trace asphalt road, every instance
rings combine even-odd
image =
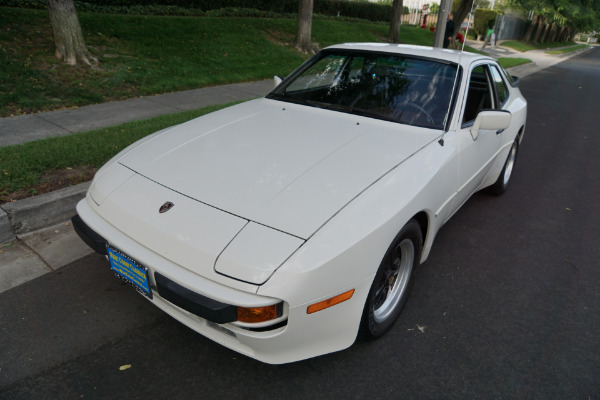
[[[293,364],[272,366],[249,359],[205,339],[159,311],[139,295],[113,278],[103,257],[93,255],[0,295],[0,398],[131,398],[276,398],[509,399],[600,399],[600,210],[600,117],[600,49],[595,49],[524,79],[520,86],[529,103],[528,125],[510,189],[500,198],[477,193],[440,232],[429,260],[420,268],[412,295],[398,322],[386,336],[372,343],[358,342],[348,350]]]

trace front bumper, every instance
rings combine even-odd
[[[334,307],[312,314],[307,314],[307,304],[290,304],[286,302],[285,293],[279,293],[277,298],[257,295],[258,286],[247,285],[246,290],[230,286],[205,278],[182,267],[141,245],[115,228],[96,213],[84,198],[77,206],[78,215],[72,219],[77,232],[88,245],[101,254],[106,254],[106,242],[125,250],[129,256],[148,268],[152,297],[149,301],[179,321],[203,335],[231,349],[261,361],[274,364],[292,362],[344,349],[352,345],[356,337],[357,318],[360,319],[365,297],[369,290],[371,279],[367,278],[351,287],[340,289],[340,293],[354,288],[357,292],[353,298]],[[266,323],[250,324],[230,320],[231,307],[262,307],[278,303],[284,300],[280,317]],[[183,288],[174,297],[159,288],[167,285],[163,282],[172,282],[171,287]],[[328,298],[330,294],[315,297],[315,302]]]
[[[73,226],[75,231],[82,240],[96,252],[103,255],[107,255],[107,251],[106,247],[107,241],[101,236],[91,229],[81,218],[77,213],[71,219]]]

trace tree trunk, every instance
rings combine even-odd
[[[530,42],[532,38],[532,35],[534,32],[539,23],[540,23],[541,17],[540,15],[535,15],[523,38],[524,42]]]
[[[98,62],[97,58],[92,55],[86,47],[73,0],[48,0],[48,10],[55,43],[56,47],[55,54],[58,59],[62,60],[71,65],[75,65],[80,62],[90,65]]]
[[[535,42],[537,42],[543,30],[545,25],[544,21],[544,17],[540,17],[537,28],[536,30],[532,41]]]
[[[558,35],[557,41],[561,42],[565,41],[564,39],[567,32],[567,30],[566,26],[563,26],[560,31]]]
[[[560,40],[561,42],[565,42],[569,40],[568,39],[570,34],[570,28],[565,28],[564,32],[563,32],[561,37]]]
[[[556,40],[557,35],[558,31],[558,26],[556,22],[553,22],[552,26],[549,33],[548,38],[547,37],[548,42],[555,42]]]
[[[473,4],[473,0],[461,0],[457,10],[453,13],[455,24],[455,29],[452,36],[454,38],[459,31],[462,23],[467,16],[470,12],[472,8]]]
[[[401,23],[403,4],[403,0],[394,0],[393,2],[392,17],[390,25],[390,31],[389,38],[392,43],[400,43],[400,34],[399,32]]]
[[[314,53],[318,50],[318,46],[311,42],[312,21],[313,7],[313,0],[300,0],[299,2],[298,21],[297,32],[293,47],[304,53]]]
[[[542,43],[546,43],[549,30],[550,30],[551,24],[547,23],[549,24],[546,24],[543,32],[539,41]]]

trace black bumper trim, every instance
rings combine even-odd
[[[204,319],[221,324],[237,321],[237,307],[235,306],[220,302],[204,296],[190,290],[174,282],[157,272],[154,275],[158,292],[161,297],[179,307]]]
[[[90,228],[81,218],[77,213],[76,215],[71,218],[71,220],[75,231],[83,241],[95,251],[100,254],[107,255],[107,251],[106,246],[107,241],[101,236]]]

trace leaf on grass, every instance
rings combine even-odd
[[[130,368],[131,368],[131,364],[125,364],[127,365],[123,365],[119,367],[119,370],[122,371],[126,370]]]

